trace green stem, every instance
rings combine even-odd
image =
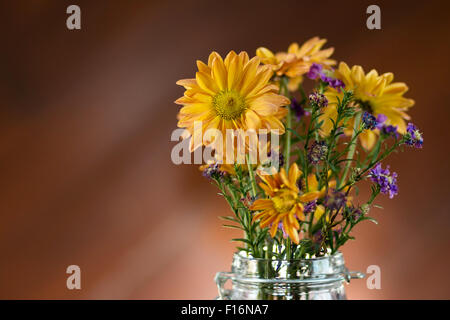
[[[235,194],[227,184],[225,187],[228,192],[229,195],[230,193],[230,197],[232,198],[232,200],[235,207],[237,202],[236,200],[236,196]]]
[[[247,154],[246,153],[246,158],[249,175],[251,185],[252,189],[252,197],[254,197],[255,198],[257,194],[256,185],[256,183],[252,166],[250,163],[249,155]]]
[[[359,129],[361,117],[361,112],[358,112],[355,117],[353,130],[351,142],[346,159],[347,159],[345,168],[342,177],[340,181],[340,185],[341,187],[346,178],[351,165],[352,165],[352,162],[356,148],[357,142],[355,138],[356,135],[359,134]]]
[[[251,194],[253,198],[254,199],[255,199],[257,194],[256,187],[256,183],[252,166],[250,163],[249,154],[246,154],[246,158],[249,175],[251,186]],[[249,210],[246,210],[247,214],[246,217],[247,221],[247,225],[250,226],[252,218]],[[254,252],[255,254],[255,250],[253,250]]]
[[[290,161],[291,138],[291,131],[286,129],[285,136],[285,152],[284,156],[285,164],[285,169],[287,173],[289,171]],[[292,114],[290,106],[288,106],[287,109],[288,110],[286,118],[286,128],[287,128],[291,129],[292,125]],[[280,82],[280,93],[285,95],[286,97],[287,89],[286,84],[287,78],[282,78]]]
[[[286,256],[287,260],[291,260],[291,242],[289,237],[287,237],[286,240]]]
[[[307,231],[310,237],[312,237],[312,233],[311,231],[313,226],[314,212],[310,212],[309,214],[309,216],[310,214],[308,223],[307,227]]]
[[[289,130],[286,133],[285,153],[284,157],[285,159],[285,169],[287,173],[289,171],[290,159],[291,139],[291,131]],[[289,107],[286,119],[286,125],[289,129],[291,127],[291,111]]]

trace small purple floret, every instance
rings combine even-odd
[[[225,172],[221,170],[220,169],[220,165],[216,163],[215,164],[211,164],[204,170],[203,171],[202,175],[207,178],[210,179],[217,179],[223,177],[225,174]]]
[[[375,129],[378,124],[377,119],[377,118],[370,113],[365,111],[362,117],[362,121],[365,129],[371,130]]]
[[[311,201],[305,204],[303,213],[306,214],[311,213],[315,211],[317,206],[317,201],[315,200],[313,201]]]
[[[312,80],[315,80],[321,77],[323,66],[319,64],[315,63],[313,63],[310,68],[307,74],[307,77]]]
[[[328,99],[322,94],[315,91],[309,95],[309,98],[310,102],[320,108],[326,107],[328,104]]]
[[[344,83],[340,80],[329,76],[323,70],[323,66],[319,64],[315,63],[313,63],[310,68],[307,74],[308,79],[316,80],[319,78],[324,82],[328,84],[331,87],[336,89],[340,91],[341,89],[345,87]]]
[[[325,141],[314,141],[313,143],[308,150],[307,157],[310,164],[315,165],[319,163],[320,161],[324,160],[328,151],[328,147]]]
[[[416,126],[412,123],[408,123],[407,128],[407,132],[405,136],[406,140],[405,143],[416,148],[422,148],[423,144],[423,138],[422,134]]]
[[[398,194],[397,175],[394,171],[391,175],[388,165],[384,170],[379,162],[374,168],[370,170],[369,175],[370,179],[380,187],[380,191],[384,194],[388,194],[391,199]]]

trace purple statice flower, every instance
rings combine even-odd
[[[333,189],[329,194],[325,196],[324,201],[324,206],[331,210],[335,210],[337,211],[341,209],[346,204],[347,200],[346,195],[342,192]]]
[[[322,76],[322,71],[323,67],[321,64],[313,63],[310,68],[307,74],[307,77],[312,80],[315,80]]]
[[[333,88],[338,90],[339,91],[345,87],[345,85],[341,80],[330,77],[327,76],[327,77],[322,78],[323,81],[328,83],[329,86]]]
[[[408,123],[407,128],[407,132],[405,135],[405,143],[416,148],[422,148],[423,142],[423,138],[422,134],[416,126],[412,123]]]
[[[291,108],[294,112],[296,116],[298,121],[305,116],[309,116],[309,112],[304,109],[303,104],[299,103],[295,98],[292,98],[291,101]]]
[[[225,174],[225,172],[221,170],[220,171],[220,166],[218,163],[214,163],[207,166],[203,171],[202,175],[207,178],[210,179],[218,179],[224,176]]]
[[[328,147],[325,141],[315,141],[310,147],[308,150],[308,155],[307,153],[308,160],[310,164],[315,165],[317,164],[324,159],[328,151]]]
[[[316,199],[305,204],[303,212],[304,214],[308,214],[316,211],[317,203]]]
[[[385,170],[381,167],[381,163],[378,163],[374,168],[369,171],[369,175],[370,179],[380,187],[380,191],[385,194],[388,194],[391,199],[398,194],[397,175],[394,171],[391,175],[388,165]]]
[[[398,128],[397,126],[389,125],[384,125],[381,130],[382,134],[389,136],[395,136],[397,139],[399,136],[399,134],[397,130]]]
[[[309,99],[312,104],[317,106],[320,108],[326,107],[328,105],[328,101],[326,97],[322,94],[315,91],[309,95]]]
[[[338,90],[340,90],[345,87],[344,83],[340,80],[334,78],[330,76],[324,71],[323,72],[323,67],[321,64],[313,63],[310,68],[307,74],[308,79],[316,80],[319,78],[324,82],[328,84],[329,86]]]
[[[377,117],[376,119],[375,116],[368,112],[364,112],[363,116],[362,117],[362,121],[365,129],[371,130],[375,129],[378,123],[377,121]]]
[[[387,118],[387,116],[383,114],[378,114],[376,121],[375,128],[380,130],[380,131],[383,135],[390,136],[394,136],[397,138],[399,137],[398,130],[397,132],[398,127],[396,126],[386,124]]]
[[[378,114],[377,118],[376,119],[377,122],[376,127],[378,129],[382,129],[387,119],[387,116],[383,114]]]

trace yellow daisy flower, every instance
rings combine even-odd
[[[178,127],[186,128],[192,137],[190,147],[191,151],[202,145],[210,145],[214,147],[214,137],[209,141],[202,141],[201,135],[208,129],[217,129],[221,131],[224,139],[226,138],[226,129],[254,129],[257,133],[258,129],[279,130],[279,134],[283,134],[285,130],[280,118],[283,112],[281,107],[289,105],[290,101],[284,96],[278,94],[279,88],[269,81],[272,75],[270,67],[260,65],[260,58],[256,57],[250,59],[246,52],[236,53],[232,51],[223,59],[216,51],[210,54],[207,65],[201,61],[197,61],[198,70],[195,79],[178,80],[177,84],[185,87],[185,95],[174,102],[183,106],[178,113]],[[202,121],[202,130],[194,130],[195,121]],[[223,145],[225,149],[225,140]]]
[[[307,41],[301,46],[297,43],[292,43],[286,52],[279,52],[275,54],[267,48],[261,47],[257,49],[256,53],[258,57],[260,57],[263,64],[269,65],[277,76],[287,75],[290,79],[288,87],[290,91],[295,91],[302,80],[302,75],[308,72],[313,63],[317,63],[321,64],[325,67],[330,67],[336,64],[336,61],[328,58],[334,53],[334,48],[330,48],[323,50],[321,50],[327,40],[314,37]]]
[[[385,73],[381,75],[374,69],[366,74],[361,66],[354,66],[350,69],[346,63],[341,62],[338,69],[335,72],[335,77],[340,80],[345,84],[345,90],[352,90],[354,94],[354,105],[361,110],[369,112],[376,116],[381,113],[387,117],[386,124],[390,125],[397,126],[398,132],[402,134],[406,133],[406,125],[405,120],[409,120],[409,116],[404,112],[414,105],[414,100],[403,97],[408,89],[407,84],[400,82],[393,82],[394,76],[392,73]],[[329,102],[327,107],[324,109],[324,113],[319,120],[324,120],[322,128],[322,135],[329,135],[333,125],[330,118],[335,120],[337,115],[337,108],[338,98],[342,100],[343,93],[333,88],[328,87],[325,95]],[[378,132],[375,130],[365,130],[359,137],[362,146],[366,149],[371,149],[376,141]],[[353,131],[353,121],[349,121],[345,134],[351,135]]]
[[[273,238],[277,231],[279,222],[282,223],[283,228],[293,242],[299,244],[299,224],[298,219],[302,220],[306,219],[303,213],[304,208],[303,204],[318,198],[320,192],[316,191],[302,194],[297,185],[298,180],[302,174],[297,165],[294,163],[287,174],[283,167],[279,172],[271,176],[263,175],[259,175],[263,182],[259,184],[269,199],[257,199],[249,209],[261,211],[253,217],[253,221],[260,220],[261,229],[270,226],[270,234]]]

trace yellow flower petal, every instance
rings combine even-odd
[[[314,213],[314,219],[319,220],[324,213],[325,212],[325,208],[321,205],[318,205],[316,208],[316,209]]]
[[[377,139],[377,137],[375,133],[373,131],[369,130],[364,130],[359,136],[360,141],[363,148],[367,150],[371,150],[373,147]]]
[[[197,72],[196,75],[196,80],[199,87],[209,94],[214,95],[219,91],[219,89],[217,85],[214,81],[211,76],[202,72]]]
[[[212,77],[213,79],[217,84],[220,90],[225,90],[227,87],[227,80],[228,76],[226,71],[225,66],[222,60],[215,58],[212,64]]]
[[[304,203],[309,202],[315,200],[319,197],[320,193],[317,191],[313,191],[304,194],[299,197],[300,201]]]
[[[289,180],[291,187],[296,188],[297,188],[297,181],[301,175],[302,173],[299,169],[296,163],[293,163],[289,169]]]
[[[245,114],[245,118],[247,129],[252,129],[256,131],[257,129],[261,127],[261,121],[257,114],[253,111],[251,110],[247,110],[247,111]]]

